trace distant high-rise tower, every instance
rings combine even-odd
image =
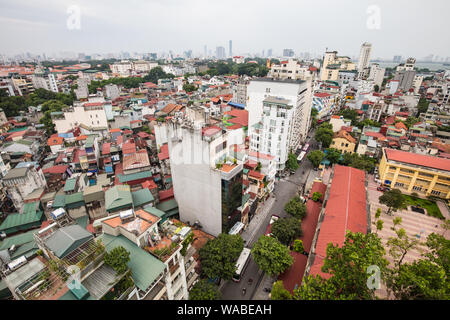
[[[220,46],[218,47],[216,47],[216,58],[219,59],[225,59],[226,55],[225,48]]]
[[[395,55],[393,59],[393,62],[400,63],[402,58],[402,56],[400,55]]]
[[[284,49],[283,52],[283,56],[286,57],[293,57],[294,55],[294,51],[291,49]]]
[[[206,59],[207,55],[207,47],[205,44],[204,49],[204,56]]]
[[[270,58],[272,55],[272,49],[268,49],[267,56]]]
[[[234,56],[232,54],[232,40],[229,40],[229,57],[230,57]]]
[[[361,46],[359,59],[358,64],[358,71],[363,73],[364,69],[368,68],[369,64],[372,47],[373,46],[369,43],[364,42]]]

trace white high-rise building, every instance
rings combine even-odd
[[[51,91],[55,92],[59,92],[57,83],[54,74],[46,72],[44,72],[41,68],[37,67],[35,72],[32,76],[32,83],[34,88],[37,89],[42,88]]]
[[[250,149],[262,153],[271,155],[275,157],[275,161],[278,171],[283,170],[290,151],[295,151],[300,144],[306,138],[309,127],[310,114],[312,101],[312,84],[310,78],[306,81],[296,80],[283,80],[263,78],[259,78],[251,81],[247,89],[247,96],[248,98],[246,108],[249,113],[249,123]]]
[[[358,72],[360,72],[360,73],[364,71],[364,69],[368,68],[369,64],[372,47],[373,46],[369,43],[366,42],[361,45],[361,46],[358,64]]]
[[[378,85],[380,89],[384,78],[385,72],[385,68],[382,68],[379,66],[380,65],[375,63],[371,65],[368,80],[373,80],[375,85]]]

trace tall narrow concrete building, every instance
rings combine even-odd
[[[233,57],[232,50],[232,40],[229,40],[229,57]]]
[[[358,72],[362,72],[365,70],[364,69],[368,68],[371,54],[372,46],[370,43],[364,42],[361,46],[358,64]]]

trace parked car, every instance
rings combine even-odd
[[[271,225],[280,218],[278,215],[272,215],[269,223],[266,229],[265,235],[268,236],[272,236],[271,229]]]
[[[382,191],[382,192],[386,191],[390,191],[390,188],[388,187],[379,186],[378,188],[377,186],[377,191]]]

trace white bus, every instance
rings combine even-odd
[[[250,255],[251,250],[247,248],[244,248],[239,257],[236,264],[236,271],[232,279],[235,282],[240,282],[242,274],[244,273],[245,269],[247,266],[249,261]]]
[[[304,157],[306,153],[305,151],[302,151],[298,157],[297,160],[299,162],[301,162]]]

